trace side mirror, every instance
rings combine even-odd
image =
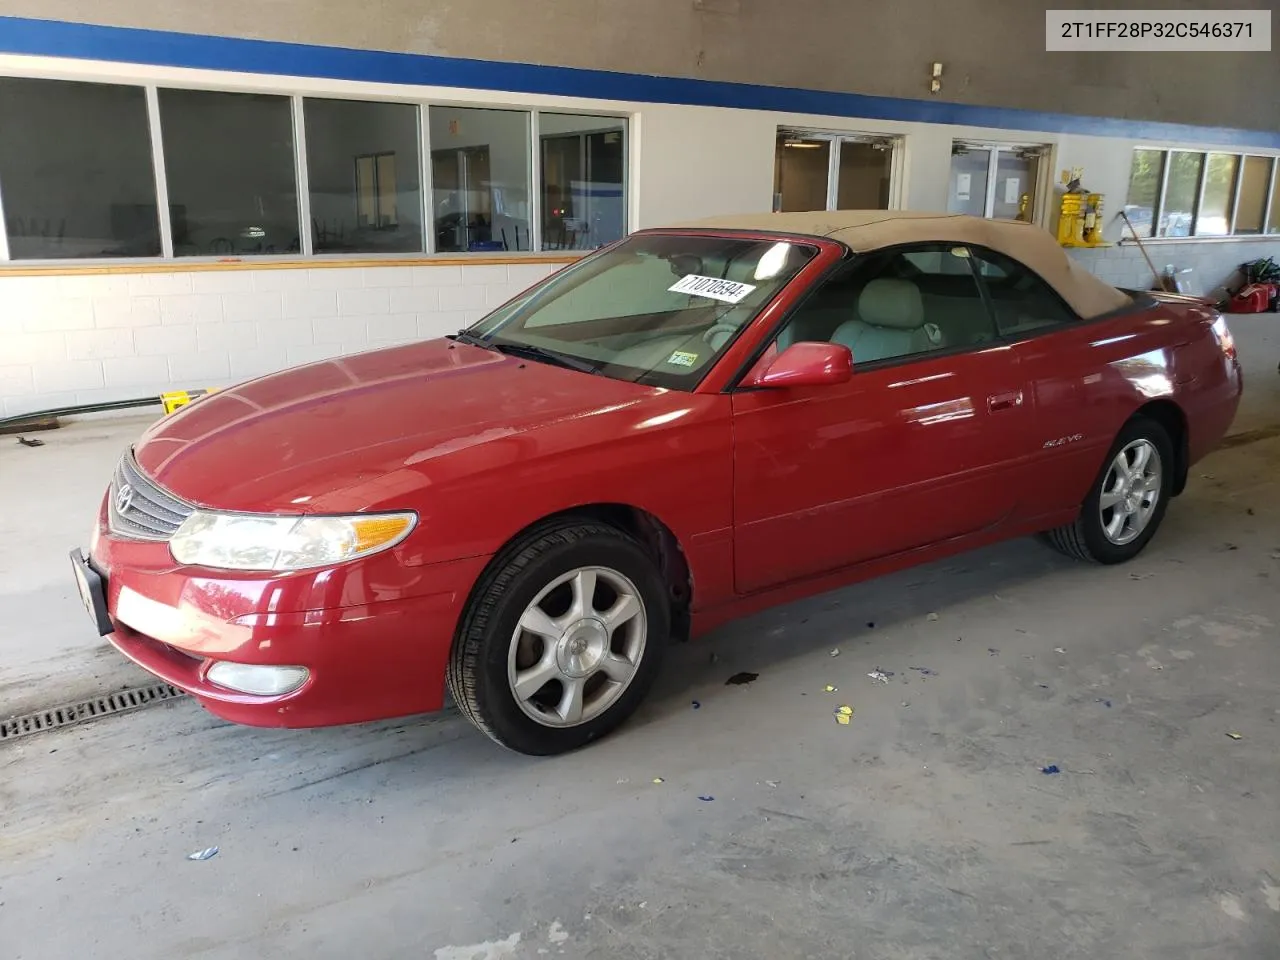
[[[840,344],[828,342],[797,342],[788,347],[770,363],[747,380],[746,386],[762,388],[777,388],[836,385],[847,382],[852,377],[853,357],[849,348]]]

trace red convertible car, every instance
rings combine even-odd
[[[533,755],[578,748],[622,723],[649,689],[667,645],[753,611],[1004,538],[1038,533],[1074,557],[1110,564],[1130,559],[1146,547],[1193,465],[1223,438],[1243,388],[1233,342],[1221,315],[1196,300],[1117,290],[1079,268],[1038,227],[957,216],[852,212],[738,217],[636,233],[569,266],[456,336],[311,364],[220,391],[155,424],[119,461],[86,554],[72,553],[79,589],[100,630],[125,655],[227,719],[255,725],[308,726],[355,722],[440,709],[447,688],[463,713],[497,742]]]

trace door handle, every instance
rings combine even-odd
[[[993,412],[1021,407],[1023,400],[1023,392],[1019,391],[993,395],[988,397],[987,402],[989,412]]]

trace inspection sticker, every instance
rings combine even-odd
[[[674,351],[666,361],[668,364],[689,367],[694,366],[698,358],[698,354],[685,351]]]
[[[690,294],[735,304],[740,302],[757,287],[753,285],[693,274],[689,274],[680,279],[677,283],[668,288],[669,292]]]

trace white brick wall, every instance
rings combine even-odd
[[[1194,271],[1191,277],[1192,292],[1203,295],[1222,296],[1224,284],[1234,287],[1239,281],[1237,272],[1239,264],[1271,256],[1280,261],[1280,239],[1261,239],[1256,241],[1155,243],[1148,245],[1147,251],[1157,270],[1163,272],[1169,264],[1180,270],[1189,267]],[[1132,289],[1152,289],[1155,283],[1151,269],[1135,244],[1127,243],[1106,248],[1072,250],[1071,254],[1080,264],[1111,284]]]
[[[301,363],[454,332],[552,272],[556,264],[487,264],[222,270],[99,275],[0,276],[0,415],[7,416],[63,405],[146,396],[166,390],[224,385]]]

